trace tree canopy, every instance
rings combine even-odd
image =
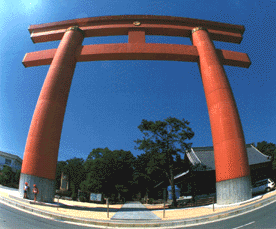
[[[13,172],[11,167],[6,165],[4,165],[0,175],[0,184],[7,185],[7,184],[15,182],[15,174],[17,174]]]
[[[145,151],[146,153],[150,154],[150,159],[147,165],[148,165],[147,172],[151,174],[155,171],[158,170],[165,174],[170,183],[172,187],[173,200],[173,204],[175,207],[176,203],[174,185],[174,179],[176,164],[180,154],[185,154],[185,152],[191,148],[192,143],[188,143],[187,140],[191,140],[194,135],[194,133],[190,127],[188,126],[190,123],[184,119],[180,120],[176,118],[172,117],[168,117],[163,121],[148,121],[143,119],[141,124],[138,126],[139,130],[144,134],[143,139],[138,139],[134,142],[139,146],[136,149]]]
[[[276,145],[273,143],[268,143],[267,141],[263,141],[261,142],[257,142],[257,146],[256,148],[261,152],[264,154],[265,154],[271,157],[271,168],[274,170],[276,170]],[[273,173],[273,178],[275,179],[276,177]]]
[[[56,179],[55,186],[56,184],[56,189],[60,189],[61,175],[63,171],[68,177],[69,185],[69,190],[68,190],[71,194],[72,199],[76,199],[77,198],[78,190],[80,187],[80,183],[85,179],[84,168],[83,163],[84,165],[84,161],[82,158],[78,158],[74,157],[74,158],[64,161],[59,161],[57,164],[56,175]]]
[[[68,164],[64,161],[59,161],[57,162],[56,173],[55,186],[56,190],[60,189],[61,181],[61,175],[63,171],[64,173],[64,167]]]
[[[100,193],[104,193],[105,195],[110,196],[116,193],[120,193],[126,189],[130,189],[132,178],[134,168],[133,165],[135,158],[130,151],[118,150],[111,151],[107,148],[98,148],[93,150],[88,156],[84,164],[86,176],[86,180],[81,183],[81,190],[86,191]]]
[[[261,152],[267,155],[272,156],[273,156],[274,153],[276,153],[276,145],[273,143],[269,143],[265,141],[261,141],[263,142],[259,142],[258,141],[257,146],[256,148]]]

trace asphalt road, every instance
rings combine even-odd
[[[238,228],[245,229],[251,229],[255,228],[262,229],[269,229],[276,228],[276,202],[273,203],[268,205],[260,208],[251,212],[230,218],[223,220],[217,221],[212,223],[204,224],[196,226],[189,227],[189,228],[198,229],[215,229],[219,228],[228,229],[240,229]]]
[[[64,222],[54,221],[48,218],[44,218],[31,214],[24,212],[0,203],[0,229],[51,229],[55,228],[60,229],[74,229],[101,228],[99,227],[92,227],[82,226],[70,224]]]

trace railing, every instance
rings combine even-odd
[[[215,197],[207,197],[209,198],[195,199],[195,201],[191,200],[180,200],[177,202],[177,206],[180,207],[190,207],[201,206],[210,205],[215,203]]]

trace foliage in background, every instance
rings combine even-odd
[[[55,186],[56,190],[59,190],[61,185],[61,177],[63,170],[64,172],[64,167],[68,164],[64,161],[59,161],[57,162],[56,173]]]
[[[56,175],[55,186],[58,191],[60,189],[61,181],[61,176],[62,172],[68,176],[69,186],[69,190],[65,193],[70,193],[73,200],[77,200],[78,189],[80,189],[80,183],[85,179],[84,166],[84,161],[82,158],[78,158],[74,157],[74,158],[64,161],[59,161],[57,164]]]
[[[263,142],[259,142],[258,141],[257,146],[256,148],[261,152],[264,154],[268,155],[269,156],[274,157],[274,155],[276,152],[276,145],[272,143],[269,143],[265,141],[261,141]]]
[[[135,141],[138,146],[136,149],[145,151],[149,155],[150,159],[147,165],[147,173],[151,174],[155,172],[159,172],[163,177],[163,181],[166,176],[172,188],[172,195],[173,201],[172,205],[176,207],[176,200],[174,182],[174,177],[176,174],[176,164],[179,163],[179,158],[180,154],[185,154],[185,152],[191,148],[192,143],[187,143],[186,141],[191,139],[195,134],[189,126],[189,122],[184,119],[180,120],[172,117],[168,117],[163,121],[148,121],[143,119],[141,124],[138,126],[139,130],[144,134],[143,139],[138,139]]]
[[[80,189],[80,185],[81,183],[85,178],[84,164],[84,160],[82,158],[78,158],[74,157],[73,159],[66,160],[66,164],[67,163],[64,167],[64,173],[68,176],[69,184],[69,190],[72,191],[72,195],[71,196],[73,200],[76,200],[77,199],[78,189]]]
[[[193,131],[188,127],[189,122],[172,118],[168,118],[163,121],[151,121],[143,120],[139,128],[144,135],[143,139],[134,141],[139,145],[135,148],[146,151],[135,158],[130,151],[118,150],[111,151],[107,148],[98,148],[92,150],[85,161],[80,158],[75,158],[65,161],[60,161],[57,163],[56,182],[56,189],[59,189],[61,173],[63,172],[68,175],[69,183],[69,193],[72,193],[72,198],[76,200],[78,189],[83,191],[97,193],[102,193],[106,196],[115,199],[119,196],[131,199],[138,193],[145,195],[152,190],[155,191],[154,187],[161,182],[167,183],[174,187],[174,179],[171,178],[189,169],[192,177],[194,171],[207,169],[191,165],[186,155],[184,159],[181,159],[180,154],[185,154],[186,150],[190,150],[191,144],[184,141],[191,139],[194,135]],[[19,182],[20,170],[15,175],[9,166],[4,166],[0,179],[0,184],[6,184],[12,182]],[[271,157],[275,169],[276,167],[276,161],[274,156],[276,152],[276,145],[263,141],[257,143],[257,149],[263,153]],[[192,189],[192,195],[196,196],[195,183]],[[271,178],[276,178],[272,173]],[[165,182],[166,178],[169,181]]]
[[[111,151],[107,148],[98,148],[92,150],[84,164],[86,178],[81,184],[81,191],[87,191],[97,193],[104,193],[106,196],[114,198],[114,195],[118,195],[131,190],[131,183],[132,185],[134,167],[133,166],[135,159],[133,155],[130,151],[118,150]]]
[[[269,178],[272,178],[275,182],[276,180],[276,145],[273,143],[269,143],[265,141],[261,141],[263,142],[257,142],[257,144],[256,148],[261,152],[264,154],[269,156],[271,160],[271,173]]]
[[[3,168],[0,174],[0,184],[11,187],[15,188],[19,188],[18,187],[20,176],[20,170],[13,172],[11,167],[6,165],[3,165]]]

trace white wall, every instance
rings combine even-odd
[[[13,171],[15,172],[16,170],[20,170],[21,168],[21,164],[17,161],[8,157],[6,158],[10,160],[11,160],[11,164],[10,165]],[[0,169],[3,169],[3,165],[5,165],[6,159],[5,161],[6,157],[0,156]]]
[[[0,157],[0,164],[5,164],[5,158],[1,156]]]

